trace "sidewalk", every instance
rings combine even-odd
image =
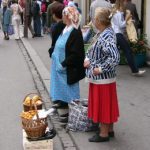
[[[131,76],[130,71],[128,66],[119,66],[117,71],[118,73],[117,84],[118,92],[118,96],[120,108],[120,117],[118,122],[115,127],[115,131],[116,138],[112,139],[107,143],[89,143],[88,140],[93,134],[92,132],[86,133],[88,132],[69,132],[72,138],[79,150],[92,150],[148,150],[150,141],[150,132],[149,128],[150,122],[150,108],[149,110],[150,102],[150,97],[149,93],[150,85],[150,68],[147,67],[145,68],[147,71],[144,77],[137,77]],[[28,39],[22,39],[23,43],[29,52],[31,48],[35,53],[33,54],[40,58],[43,68],[37,64],[36,60],[33,60],[35,65],[36,65],[42,80],[48,92],[49,90],[49,77],[50,63],[50,59],[47,52],[51,42],[50,38],[46,35],[41,38],[35,38],[33,39],[29,37]],[[81,97],[87,98],[88,92],[88,85],[83,80],[80,84],[81,92]],[[45,72],[40,72],[42,68]],[[31,59],[32,57],[32,53],[30,53]],[[44,75],[41,74],[46,74]]]

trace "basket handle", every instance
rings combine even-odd
[[[30,99],[30,106],[29,110],[32,110],[32,99]]]
[[[35,94],[39,96],[41,101],[42,101],[41,95],[40,97],[38,93],[30,93],[26,95],[23,101],[24,102],[27,97],[33,94]]]
[[[38,95],[41,102],[43,102],[42,97],[41,99],[41,95],[40,97],[38,93],[31,93],[27,94],[23,100],[23,103],[27,97],[33,94]],[[32,97],[30,100],[30,106],[32,109],[32,105],[33,105],[31,101],[32,101]],[[31,110],[31,109],[30,108],[30,110]]]

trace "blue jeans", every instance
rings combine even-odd
[[[35,16],[37,17],[33,17],[34,30],[35,34],[35,35],[40,36],[41,36],[41,21],[40,16]]]
[[[125,38],[123,34],[119,33],[116,34],[117,40],[117,44],[121,50],[123,50],[125,54],[125,56],[127,60],[129,66],[130,66],[132,73],[137,73],[139,71],[135,63],[134,58],[132,52],[132,51],[128,42]]]

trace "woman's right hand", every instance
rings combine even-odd
[[[90,61],[89,60],[85,60],[84,62],[84,66],[85,68],[89,68],[90,64]]]
[[[61,65],[61,63],[59,63],[58,65],[57,63],[56,69],[58,72],[63,73],[65,72],[66,68]]]

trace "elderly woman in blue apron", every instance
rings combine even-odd
[[[84,52],[84,46],[82,34],[79,25],[80,25],[81,17],[79,13],[76,8],[72,7],[66,7],[63,11],[63,21],[66,25],[65,27],[59,36],[56,42],[54,50],[52,53],[52,59],[50,83],[50,96],[52,100],[55,104],[55,107],[61,107],[65,105],[65,106],[72,101],[80,98],[79,81],[85,77],[85,70],[83,66],[84,58],[85,57]]]

